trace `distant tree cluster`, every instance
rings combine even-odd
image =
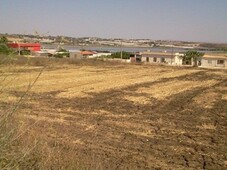
[[[130,57],[131,53],[123,51],[122,52],[122,59],[129,59]],[[111,58],[121,58],[121,52],[117,52],[112,54],[111,53]]]
[[[68,53],[70,52],[65,49],[62,48],[58,50],[56,54],[54,54],[54,57],[58,58],[62,58],[69,57],[70,54]]]

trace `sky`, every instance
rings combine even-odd
[[[6,33],[33,34],[36,30],[41,34],[48,32],[49,35],[60,35],[76,37],[89,37],[112,38],[142,39],[165,40],[176,40],[200,42],[204,42],[227,43],[227,0],[0,0],[0,33]]]

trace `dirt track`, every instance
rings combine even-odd
[[[21,118],[32,124],[29,134],[35,134],[37,139],[46,143],[46,155],[52,156],[52,163],[49,167],[64,169],[68,166],[83,167],[88,167],[92,169],[223,169],[227,168],[227,70],[206,70],[157,66],[127,65],[101,66],[70,66],[62,68],[46,70],[28,95],[25,102],[21,106]],[[38,73],[34,71],[30,73],[26,73],[18,79],[17,83],[8,91],[12,100],[21,95],[26,87],[26,83]]]

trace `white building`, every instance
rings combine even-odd
[[[182,65],[183,58],[181,57],[185,54],[179,53],[175,53],[159,52],[143,52],[142,54],[141,52],[142,57],[141,61],[143,62],[154,63],[159,63],[175,65]]]
[[[98,53],[96,53],[89,57],[90,58],[95,58],[105,56],[111,56],[112,53],[102,53],[104,52],[100,53],[96,52]]]
[[[182,65],[183,63],[183,58],[184,54],[182,53],[175,53],[174,64],[177,65]]]
[[[70,55],[70,59],[80,59],[84,56],[81,55],[81,51],[79,50],[69,50]]]
[[[201,62],[201,66],[204,67],[216,67],[227,68],[227,54],[206,54],[202,57]]]

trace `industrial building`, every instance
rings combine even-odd
[[[8,43],[8,46],[12,48],[19,50],[17,51],[27,50],[32,52],[36,51],[40,51],[41,49],[41,44],[37,43]]]

